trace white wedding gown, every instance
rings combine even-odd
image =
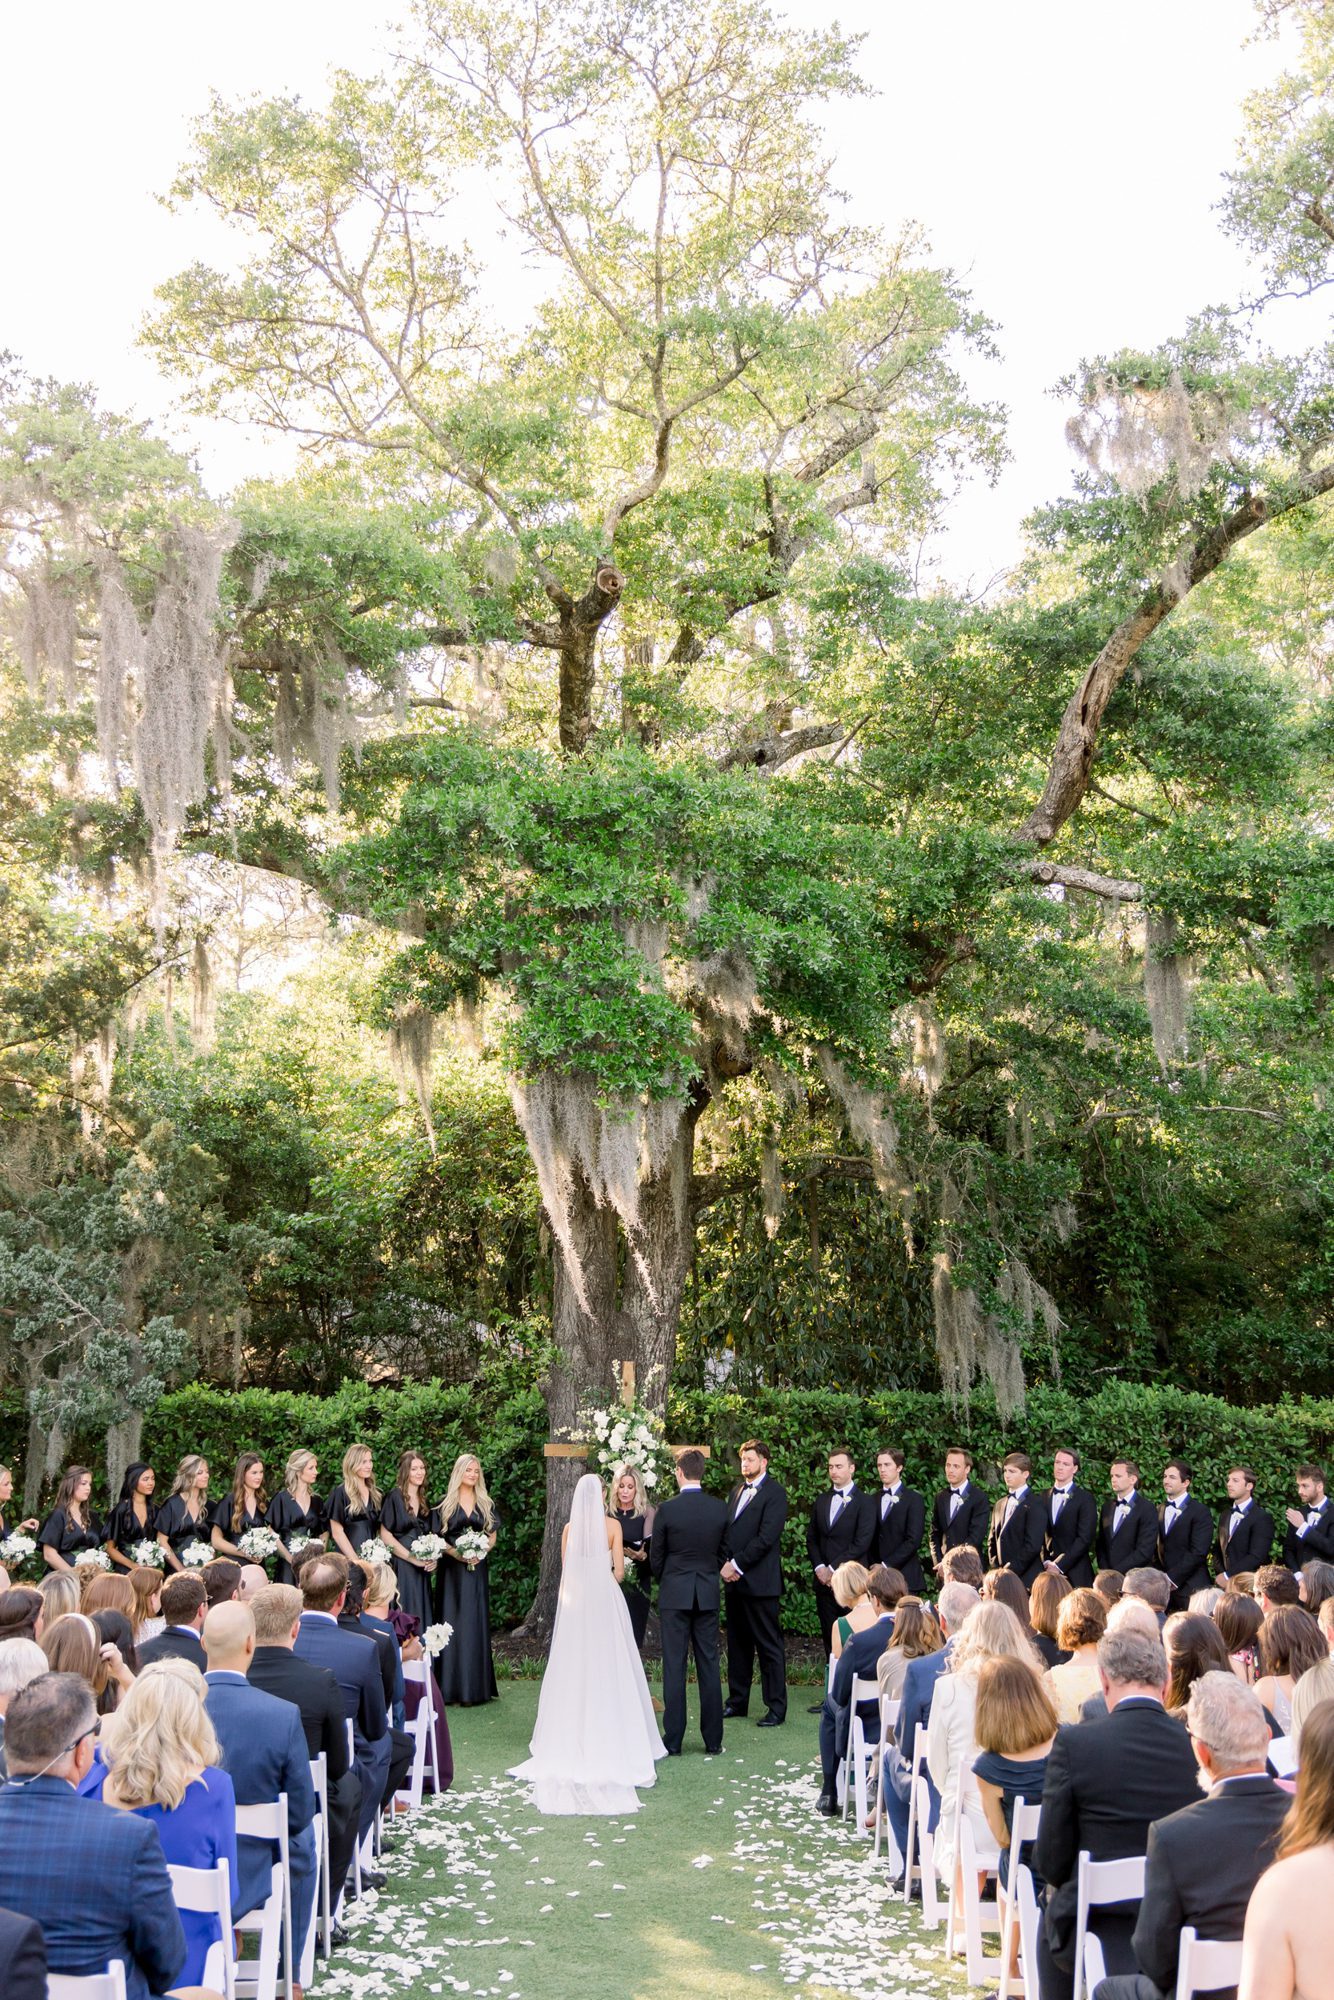
[[[582,1476],[574,1494],[555,1625],[528,1760],[509,1774],[533,1784],[535,1808],[544,1815],[621,1815],[639,1810],[636,1787],[653,1785],[656,1761],[666,1755],[622,1592],[612,1573],[601,1483],[595,1474]]]

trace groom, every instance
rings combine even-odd
[[[670,1755],[681,1755],[686,1717],[687,1655],[693,1650],[699,1690],[701,1731],[707,1753],[718,1754],[723,1748],[723,1709],[719,1655],[720,1568],[728,1523],[726,1503],[702,1491],[701,1482],[706,1463],[702,1452],[685,1450],[676,1462],[677,1496],[665,1502],[656,1512],[650,1544],[652,1573],[659,1581],[658,1606],[662,1646],[664,1707],[663,1738]]]

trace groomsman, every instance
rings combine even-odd
[[[1112,1496],[1103,1506],[1097,1540],[1097,1561],[1100,1569],[1115,1569],[1124,1575],[1133,1568],[1156,1567],[1159,1523],[1156,1509],[1138,1489],[1140,1475],[1138,1465],[1133,1460],[1118,1458],[1111,1463],[1109,1474]]]
[[[1230,1503],[1219,1512],[1215,1555],[1217,1580],[1222,1583],[1230,1576],[1252,1572],[1271,1561],[1274,1536],[1273,1516],[1254,1501],[1255,1472],[1248,1466],[1238,1464],[1229,1470],[1225,1484]]]
[[[780,1628],[781,1570],[781,1539],[788,1513],[788,1496],[783,1486],[769,1474],[769,1450],[761,1441],[749,1440],[740,1447],[742,1481],[729,1497],[727,1530],[721,1574],[725,1589],[728,1673],[728,1693],[724,1719],[746,1716],[755,1661],[758,1654],[765,1711],[757,1726],[777,1726],[785,1720],[787,1700],[784,1647]]]
[[[947,1549],[969,1544],[975,1547],[985,1568],[990,1508],[985,1493],[972,1485],[969,1476],[973,1462],[971,1454],[960,1447],[953,1447],[946,1454],[944,1465],[946,1487],[937,1494],[934,1501],[930,1545],[933,1564],[938,1572]]]
[[[807,1544],[813,1575],[817,1611],[826,1660],[830,1656],[832,1628],[840,1612],[830,1585],[834,1570],[845,1561],[866,1562],[874,1529],[874,1513],[868,1498],[855,1486],[855,1467],[848,1449],[839,1446],[828,1456],[829,1491],[813,1503],[807,1528]]]
[[[1080,1465],[1079,1456],[1068,1447],[1060,1447],[1053,1456],[1053,1486],[1044,1497],[1045,1530],[1042,1551],[1042,1567],[1049,1573],[1064,1576],[1073,1588],[1092,1587],[1093,1577],[1091,1557],[1098,1524],[1097,1504],[1091,1492],[1076,1483]]]
[[[1298,1574],[1306,1562],[1316,1559],[1334,1563],[1334,1511],[1325,1490],[1325,1470],[1320,1464],[1306,1463],[1297,1467],[1296,1488],[1301,1506],[1287,1509],[1288,1530],[1285,1536],[1282,1559],[1285,1566]]]
[[[1004,1460],[1000,1471],[1008,1492],[992,1509],[988,1539],[989,1565],[994,1568],[1009,1567],[1029,1587],[1039,1572],[1045,1522],[1043,1506],[1030,1487],[1031,1459],[1023,1452],[1010,1452]]]
[[[720,1576],[729,1510],[721,1500],[701,1490],[707,1462],[702,1453],[689,1448],[678,1455],[676,1469],[678,1494],[661,1504],[655,1515],[650,1543],[650,1566],[659,1583],[659,1612],[663,1673],[663,1740],[670,1755],[681,1755],[687,1710],[687,1662],[693,1654],[698,1688],[700,1727],[707,1753],[719,1755],[723,1746],[723,1705],[719,1659]]]
[[[870,1497],[877,1511],[871,1554],[873,1560],[901,1572],[910,1595],[921,1593],[926,1586],[919,1554],[925,1527],[925,1503],[923,1495],[902,1485],[905,1461],[902,1447],[890,1446],[878,1453],[879,1494]]]
[[[1207,1561],[1215,1529],[1210,1511],[1189,1492],[1193,1476],[1188,1465],[1180,1458],[1169,1460],[1163,1471],[1164,1505],[1160,1508],[1156,1566],[1167,1575],[1173,1586],[1168,1611],[1185,1610],[1192,1592],[1209,1586]]]

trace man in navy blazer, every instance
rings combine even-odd
[[[893,1606],[897,1599],[897,1574],[878,1564],[870,1573],[867,1589],[879,1615],[873,1625],[852,1634],[839,1655],[831,1687],[822,1706],[819,1734],[822,1766],[822,1787],[816,1810],[833,1816],[838,1810],[836,1791],[838,1768],[846,1751],[851,1725],[851,1696],[854,1677],[874,1681],[878,1662],[893,1633]],[[877,1699],[858,1703],[858,1710],[869,1740],[879,1740],[879,1704]]]
[[[918,1727],[926,1728],[937,1679],[949,1664],[949,1645],[944,1649],[909,1662],[905,1675],[893,1747],[885,1749],[883,1794],[889,1819],[901,1854],[906,1855],[913,1752]],[[968,1584],[951,1582],[944,1584],[937,1602],[937,1615],[943,1633],[951,1640],[981,1601],[979,1590]],[[931,1795],[931,1829],[937,1824],[940,1800],[923,1765]]]
[[[7,2000],[47,2000],[47,1958],[44,1939],[39,1924],[26,1917],[0,1908],[0,1991]]]
[[[113,1958],[125,1964],[127,2000],[147,2000],[174,1987],[185,1963],[186,1945],[156,1827],[149,1821],[76,1794],[76,1787],[92,1766],[98,1721],[91,1693],[80,1676],[53,1673],[38,1678],[12,1698],[5,1721],[11,1781],[0,1791],[0,1907],[34,1920],[44,1933],[49,1972],[74,1975],[102,1973]]]
[[[231,1599],[211,1608],[202,1633],[208,1662],[206,1706],[221,1746],[223,1767],[231,1777],[238,1806],[273,1803],[286,1792],[295,1955],[299,1955],[313,1910],[317,1863],[313,1825],[316,1803],[305,1736],[299,1712],[292,1704],[249,1686],[246,1675],[255,1647],[255,1622],[249,1606]],[[238,1879],[232,1910],[237,1918],[261,1906],[270,1893],[272,1865],[281,1858],[276,1842],[242,1834],[237,1841]]]
[[[347,1563],[341,1556],[330,1554],[317,1557],[302,1566],[299,1581],[305,1607],[294,1648],[297,1657],[332,1671],[343,1696],[344,1714],[354,1725],[354,1765],[363,1786],[359,1836],[362,1840],[370,1830],[384,1792],[390,1766],[392,1744],[377,1647],[371,1636],[341,1628],[336,1621],[346,1601]]]

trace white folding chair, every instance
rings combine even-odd
[[[358,1840],[353,1851],[353,1873],[354,1895],[359,1900],[363,1894],[362,1875],[362,1842]],[[355,1739],[353,1721],[349,1718],[345,1723],[349,1759],[349,1763],[355,1762]],[[341,1897],[341,1884],[339,1892]]]
[[[1134,1856],[1096,1863],[1085,1849],[1079,1853],[1073,2000],[1080,2000],[1086,1981],[1086,1940],[1096,1947],[1091,1962],[1096,1971],[1102,1961],[1101,1943],[1088,1930],[1088,1919],[1090,1907],[1133,1901],[1143,1898],[1146,1856]]]
[[[1011,1976],[1010,1967],[1013,1956],[1014,1935],[1018,1916],[1015,1887],[1019,1856],[1026,1845],[1036,1839],[1040,1824],[1041,1802],[1029,1804],[1020,1796],[1013,1803],[1009,1852],[1009,1886],[1003,1888],[998,1881],[998,1896],[1004,1906],[1001,1946],[1002,1967],[997,2000],[1009,2000]]]
[[[1281,1778],[1293,1777],[1298,1768],[1298,1752],[1293,1740],[1290,1736],[1271,1738],[1268,1748],[1268,1762],[1275,1775]]]
[[[434,1722],[433,1680],[429,1659],[403,1662],[404,1679],[422,1684],[422,1695],[413,1723],[414,1743],[414,1757],[407,1785],[401,1788],[395,1796],[395,1802],[403,1801],[414,1809],[422,1805],[426,1770],[429,1762],[435,1794],[439,1794],[441,1788]]]
[[[927,1729],[919,1722],[915,1732],[910,1779],[909,1813],[904,1871],[903,1903],[910,1904],[913,1874],[915,1870],[921,1882],[924,1924],[933,1928],[940,1922],[933,1835],[930,1830],[930,1787],[924,1767],[926,1763]]]
[[[892,1743],[901,1703],[882,1694],[880,1701],[880,1734],[879,1759],[876,1766],[881,1778],[877,1788],[877,1808],[873,1851],[875,1860],[879,1861],[884,1835],[890,1876],[897,1876],[903,1861],[890,1825],[886,1803],[883,1773],[883,1760],[886,1748]]]
[[[234,2000],[235,1979],[230,1872],[226,1857],[220,1857],[212,1869],[199,1869],[177,1864],[167,1864],[177,1911],[217,1915],[222,1938],[209,1947],[201,1984],[225,1994],[225,2000]]]
[[[283,1983],[287,2000],[293,2000],[292,1988],[297,1976],[294,1960],[287,1794],[283,1791],[276,1802],[236,1806],[236,1835],[261,1838],[279,1844],[280,1860],[273,1868],[273,1887],[266,1903],[235,1921],[235,1930],[243,1935],[256,1934],[261,1938],[258,1961],[238,1960],[235,1978],[236,2000],[275,2000],[277,1969],[277,1942],[280,1938],[285,1969]],[[267,1983],[267,1944],[273,1938],[273,1983]]]
[[[317,1894],[312,1906],[311,1921],[301,1951],[299,1981],[303,1988],[309,1985],[313,1976],[316,1941],[318,1936],[322,1956],[327,1962],[332,1950],[332,1928],[327,1757],[323,1752],[309,1764],[317,1808],[312,1827],[316,1845],[317,1873]]]
[[[858,1711],[859,1702],[879,1702],[878,1680],[854,1675],[849,1698],[849,1734],[839,1784],[845,1821],[850,1797],[854,1800],[859,1830],[863,1827],[868,1805],[867,1772],[868,1758],[878,1754],[877,1747],[867,1742],[865,1729]]]
[[[1192,2000],[1193,1995],[1235,1986],[1241,1981],[1242,1941],[1207,1941],[1199,1939],[1193,1926],[1185,1926],[1180,1933],[1176,2000]]]
[[[123,1961],[111,1960],[104,1973],[85,1975],[47,1973],[47,2000],[126,2000],[126,1981]]]
[[[984,1957],[983,1931],[1000,1932],[1001,1924],[998,1900],[983,1900],[978,1878],[999,1872],[999,1848],[989,1835],[981,1836],[967,1810],[967,1785],[961,1782],[956,1804],[954,1849],[955,1863],[951,1885],[946,1951],[958,1951],[961,1937],[968,1984],[993,1986],[1002,1969],[999,1961]]]
[[[1040,1915],[1034,1879],[1030,1868],[1025,1865],[1017,1869],[1015,1880],[1015,1896],[1019,1934],[1019,1963],[1024,1986],[1025,2000],[1036,2000],[1039,1993],[1038,1958]]]

